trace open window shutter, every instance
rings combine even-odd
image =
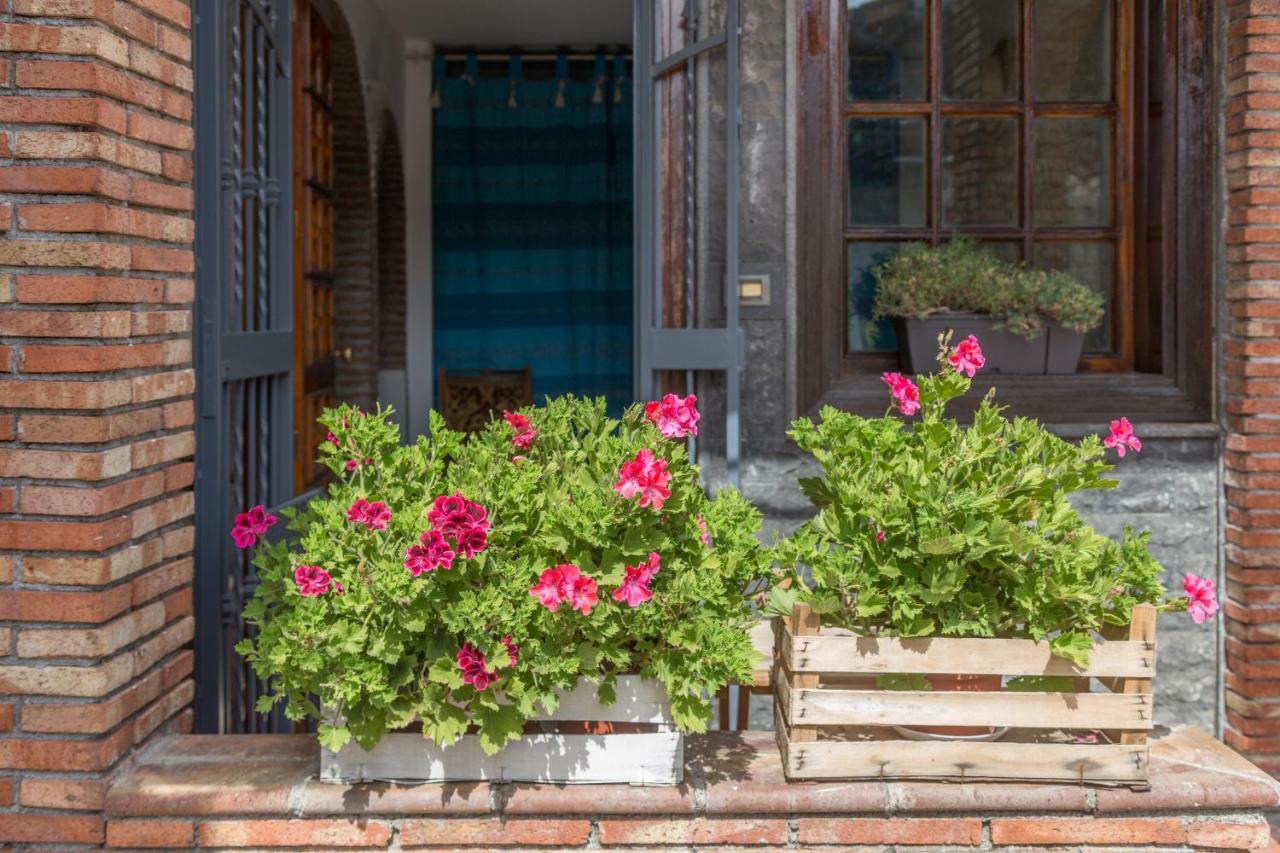
[[[714,5],[705,0],[643,0],[636,5],[635,78],[637,391],[642,401],[664,391],[691,391],[697,371],[713,371],[725,374],[725,440],[728,478],[737,485],[739,462],[739,369],[742,351],[737,294],[738,267],[739,89],[739,1],[730,0]],[[706,207],[721,194],[710,191],[711,182],[723,183],[723,219]]]

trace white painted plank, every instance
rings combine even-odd
[[[990,692],[892,691],[858,691],[821,688],[789,690],[790,696],[780,693],[789,720],[795,725],[875,726],[970,725],[1039,729],[1115,729],[1148,730],[1153,728],[1151,694]]]
[[[625,675],[617,677],[616,702],[611,706],[604,706],[597,700],[597,686],[584,680],[572,691],[561,694],[561,701],[553,714],[534,716],[539,720],[574,721],[599,721],[645,723],[674,723],[665,687],[661,682],[636,675]]]
[[[1083,670],[1050,652],[1048,643],[1017,639],[961,638],[880,638],[828,634],[825,627],[821,636],[795,636],[784,631],[782,649],[784,661],[792,672],[892,674],[988,674],[1152,678],[1155,665],[1155,642],[1098,640],[1091,654],[1089,667]]]
[[[320,780],[327,782],[379,781],[407,783],[461,781],[505,781],[585,784],[622,783],[657,786],[678,785],[683,779],[683,735],[675,731],[637,734],[573,735],[550,734],[528,735],[492,756],[484,754],[478,736],[468,735],[446,749],[417,734],[392,733],[384,736],[373,750],[366,752],[356,744],[348,744],[336,754],[322,747]]]
[[[1147,781],[1148,749],[1145,745],[1077,744],[1035,744],[1004,742],[913,742],[901,740],[878,741],[837,741],[785,742],[784,755],[787,776],[792,779],[938,779],[971,781],[994,780],[1060,781],[1142,785]]]

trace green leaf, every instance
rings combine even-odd
[[[786,588],[775,586],[769,589],[762,612],[766,618],[788,617],[792,615],[798,595],[797,590],[793,587]]]
[[[337,752],[351,740],[351,731],[345,726],[336,726],[326,722],[321,722],[317,730],[318,739],[321,745],[333,752]]]
[[[282,697],[278,695],[265,694],[257,698],[255,705],[255,711],[260,714],[266,714],[271,712],[276,704]]]
[[[469,728],[470,721],[465,710],[449,703],[441,703],[440,705],[421,715],[423,724],[423,735],[438,745],[447,746],[456,742]]]
[[[523,730],[523,718],[514,706],[505,705],[493,710],[485,710],[478,714],[480,744],[487,755],[492,755],[498,752],[510,741],[521,737]]]
[[[1018,692],[1034,692],[1075,693],[1074,678],[1067,676],[1019,676],[1010,679],[1005,686],[1008,690]]]
[[[1089,636],[1082,633],[1071,631],[1066,631],[1050,639],[1050,648],[1054,654],[1072,661],[1075,665],[1082,669],[1087,668],[1091,651],[1093,647],[1093,641]]]

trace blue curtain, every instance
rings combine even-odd
[[[558,59],[555,79],[524,80],[519,57],[511,58],[506,78],[480,78],[474,57],[468,58],[463,76],[445,77],[443,59],[436,58],[433,164],[434,352],[437,370],[516,370],[531,367],[536,402],[546,395],[606,396],[615,412],[632,400],[632,89],[624,57],[597,57],[590,81],[570,79],[567,59]]]

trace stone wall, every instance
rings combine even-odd
[[[189,730],[192,696],[193,395],[192,346],[193,257],[191,9],[179,0],[69,2],[13,0],[0,7],[0,456],[0,841],[67,848],[104,842],[103,797],[107,779],[134,749],[166,729]]]

